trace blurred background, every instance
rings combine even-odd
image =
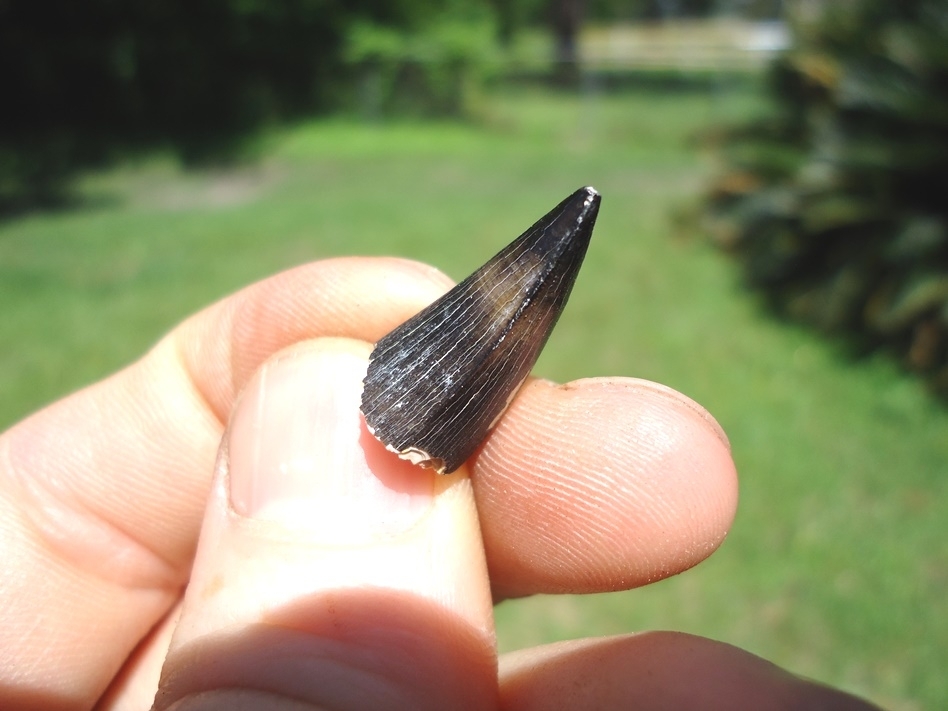
[[[504,603],[497,610],[501,650],[566,638],[658,628],[683,630],[736,644],[794,671],[904,711],[948,706],[948,359],[948,0],[793,0],[202,0],[135,3],[6,0],[0,4],[0,66],[4,66],[0,140],[0,427],[132,361],[184,316],[234,290],[289,266],[334,255],[381,254],[416,258],[461,279],[575,188],[591,183],[604,195],[597,231],[568,307],[537,368],[541,375],[561,380],[610,374],[660,380],[706,405],[728,431],[741,477],[741,504],[732,534],[709,562],[643,590],[589,597],[544,597]]]

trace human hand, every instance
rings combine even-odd
[[[683,396],[655,384],[623,378],[582,380],[561,387],[539,379],[528,382],[464,474],[440,478],[397,459],[367,434],[358,412],[360,385],[371,343],[449,287],[445,277],[425,266],[399,260],[345,259],[313,263],[250,287],[187,320],[136,364],[30,417],[0,437],[0,538],[6,570],[0,582],[0,709],[132,709],[155,708],[302,709],[871,708],[859,701],[801,680],[730,646],[685,635],[662,633],[579,640],[496,658],[491,601],[537,593],[596,592],[635,587],[686,570],[711,553],[723,539],[737,507],[736,479],[725,436],[707,413]]]

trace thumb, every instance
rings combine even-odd
[[[496,705],[496,664],[488,578],[470,483],[464,473],[441,478],[394,457],[367,432],[358,408],[370,348],[364,343],[336,338],[303,343],[268,362],[248,385],[234,413],[224,443],[181,616],[162,673],[155,709],[268,708],[396,709],[490,708]]]

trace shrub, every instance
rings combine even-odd
[[[791,6],[795,45],[772,66],[768,81],[775,109],[767,118],[726,132],[721,146],[726,168],[712,183],[706,211],[714,240],[738,258],[750,283],[764,292],[779,311],[833,333],[843,334],[864,349],[889,348],[910,368],[926,375],[937,391],[948,395],[948,0],[850,0],[830,3],[797,2]]]
[[[493,28],[487,18],[464,19],[445,16],[412,31],[366,22],[357,24],[349,35],[344,57],[359,79],[360,95],[356,98],[363,113],[371,118],[386,115],[466,118],[476,113],[478,96],[492,64],[496,66]]]

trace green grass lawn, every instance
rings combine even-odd
[[[719,89],[664,94],[655,90],[577,97],[544,93],[500,93],[486,98],[482,125],[358,124],[341,120],[313,121],[266,138],[258,165],[234,170],[185,174],[162,158],[86,177],[81,188],[87,201],[73,210],[27,216],[0,225],[0,426],[128,362],[188,313],[251,281],[304,261],[340,254],[394,254],[431,262],[456,278],[462,278],[573,189],[591,183],[604,195],[597,231],[571,301],[538,366],[540,374],[561,380],[609,374],[645,377],[669,384],[705,404],[729,432],[741,476],[742,496],[737,521],[724,547],[703,566],[646,589],[602,596],[541,598],[505,603],[497,609],[502,650],[561,638],[655,628],[686,630],[741,645],[795,671],[862,694],[893,710],[939,708],[948,701],[948,413],[927,397],[920,385],[880,358],[853,363],[808,332],[773,321],[741,287],[734,266],[671,218],[691,203],[712,167],[688,137],[707,123],[746,114],[758,104],[748,92]]]

